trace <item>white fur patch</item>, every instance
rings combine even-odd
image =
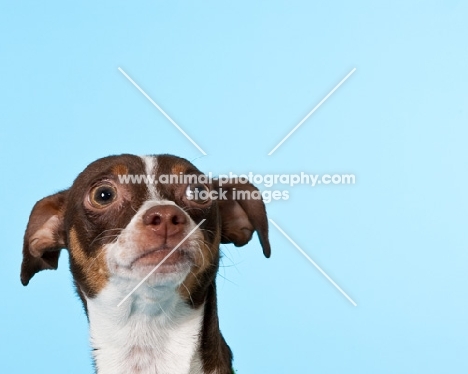
[[[152,176],[153,177],[156,177],[157,158],[153,156],[142,156],[141,158],[143,161],[145,165],[145,172],[147,176],[150,180]],[[159,194],[157,192],[156,188],[156,184],[146,183],[149,192],[149,196],[150,200],[159,200],[160,198]]]
[[[178,292],[178,288],[192,269],[190,263],[181,263],[174,273],[153,273],[119,308],[118,305],[147,274],[130,267],[136,251],[132,240],[138,233],[137,227],[146,211],[154,206],[161,205],[176,205],[171,201],[158,199],[155,193],[156,198],[144,203],[115,242],[105,246],[105,255],[111,274],[108,284],[101,290],[97,296],[86,300],[90,325],[90,336],[98,374],[204,374],[199,355],[199,346],[204,306],[194,309],[187,305]],[[183,244],[184,249],[195,253],[199,251],[197,238],[203,238],[201,231],[197,230]],[[187,234],[196,226],[189,216],[184,212],[188,219]],[[147,172],[153,167],[149,161]]]
[[[198,354],[199,337],[203,315],[203,307],[195,310],[186,305],[175,290],[167,286],[163,286],[154,288],[144,284],[123,304],[117,308],[117,304],[131,291],[125,282],[121,282],[117,279],[111,279],[110,283],[104,288],[96,298],[87,300],[88,311],[90,323],[91,344],[95,350],[94,354],[98,374],[203,374],[200,365],[194,365],[200,361]]]

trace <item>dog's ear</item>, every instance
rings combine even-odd
[[[218,180],[214,180],[214,186],[219,192],[218,204],[221,217],[222,224],[221,243],[232,243],[236,246],[242,246],[246,244],[251,240],[253,232],[257,232],[265,257],[270,257],[271,251],[268,235],[268,223],[265,206],[261,198],[260,191],[254,186],[246,181],[245,183],[221,182]]]
[[[28,284],[30,280],[37,272],[47,269],[57,269],[60,250],[65,248],[65,233],[63,225],[64,217],[64,210],[68,191],[63,191],[47,197],[37,202],[31,212],[25,234],[23,246],[23,258],[21,266],[21,281],[24,286]]]

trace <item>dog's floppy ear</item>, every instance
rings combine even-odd
[[[47,197],[37,202],[32,210],[24,237],[23,250],[23,258],[21,266],[21,281],[24,286],[28,284],[30,280],[37,272],[47,269],[57,269],[60,250],[65,247],[65,234],[63,225],[65,202],[66,204],[67,191],[63,191]]]
[[[242,246],[246,244],[251,240],[253,232],[257,232],[265,257],[270,257],[271,251],[268,235],[268,224],[265,206],[261,198],[260,191],[254,186],[246,181],[243,183],[237,183],[214,180],[214,186],[219,192],[218,204],[221,217],[222,224],[221,243],[232,243],[236,246]]]

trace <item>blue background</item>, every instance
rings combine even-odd
[[[257,238],[244,248],[226,247],[218,282],[221,328],[235,355],[235,366],[240,373],[468,373],[467,137],[468,104],[467,81],[468,2],[459,1],[256,1],[221,2],[217,1],[74,1],[44,1],[1,2],[0,9],[0,74],[1,172],[0,195],[2,238],[1,264],[2,304],[0,311],[1,373],[92,373],[86,318],[74,293],[65,251],[57,271],[39,273],[25,289],[19,282],[22,237],[32,205],[39,199],[67,186],[89,162],[106,155],[128,152],[138,154],[171,153],[190,159],[205,172],[310,173],[356,173],[357,183],[351,186],[301,186],[290,190],[291,199],[268,204],[268,213],[359,305],[354,308],[275,228],[271,226],[272,258],[264,260]],[[266,154],[355,66],[358,70],[271,157]],[[118,70],[121,66],[209,155],[205,157],[172,126]]]

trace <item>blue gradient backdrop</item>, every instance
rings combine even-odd
[[[1,263],[2,305],[0,309],[1,373],[92,373],[86,318],[74,293],[65,251],[57,271],[39,273],[25,289],[19,282],[22,237],[31,207],[38,199],[70,185],[77,174],[90,162],[99,157],[127,152],[138,154],[171,153],[186,157],[206,172],[311,173],[355,173],[358,181],[354,186],[301,186],[290,190],[291,199],[268,204],[268,214],[359,304],[354,308],[275,228],[271,226],[272,258],[264,260],[257,238],[241,249],[226,245],[218,282],[221,328],[235,355],[235,366],[239,373],[372,373],[468,373],[468,368],[467,135],[468,112],[467,71],[468,3],[461,1],[235,1],[87,1],[42,1],[1,2],[0,9],[0,131],[2,167],[0,189],[2,240]],[[209,154],[204,158],[117,70],[121,66]],[[270,157],[266,154],[355,66],[356,72],[307,122]]]

